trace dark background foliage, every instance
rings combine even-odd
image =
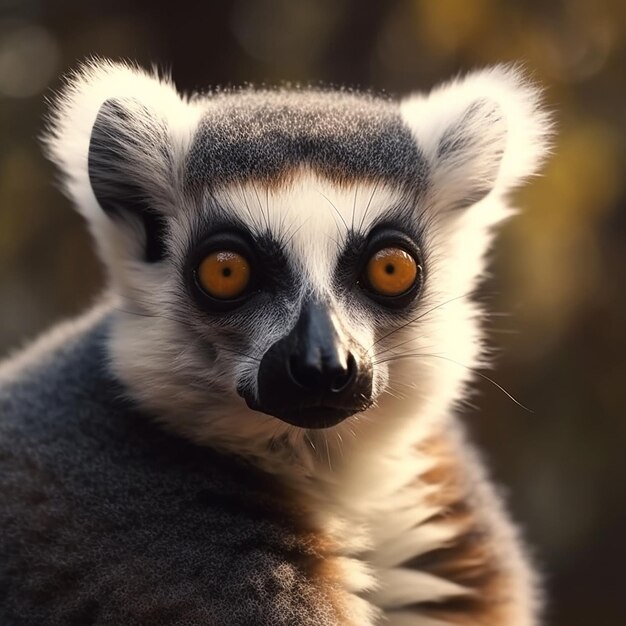
[[[460,71],[500,61],[520,60],[547,89],[547,101],[558,119],[558,138],[544,177],[535,180],[516,198],[525,211],[505,227],[493,256],[492,271],[481,296],[498,315],[487,319],[492,343],[501,349],[493,378],[533,411],[524,412],[488,381],[478,380],[477,409],[467,411],[467,422],[484,448],[496,478],[506,487],[514,514],[521,520],[545,573],[550,606],[548,623],[557,626],[618,626],[626,623],[624,562],[626,558],[626,418],[625,311],[626,223],[624,169],[626,91],[625,4],[620,0],[563,0],[552,2],[501,0],[242,0],[206,2],[168,1],[0,0],[0,354],[5,354],[58,319],[78,312],[97,296],[104,279],[81,221],[55,187],[53,168],[42,158],[37,140],[47,95],[60,84],[58,76],[89,55],[133,59],[171,69],[177,85],[185,90],[240,83],[325,82],[402,93],[427,87]]]

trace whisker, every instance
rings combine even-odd
[[[360,222],[359,227],[359,231],[362,231],[363,226],[365,222],[366,217],[375,194],[378,189],[379,181],[377,180],[374,185],[373,189],[366,207]]]
[[[421,319],[425,316],[446,305],[452,302],[466,297],[472,293],[472,290],[463,294],[450,299],[439,304],[424,312],[419,315],[378,338],[368,349],[368,351],[370,350],[381,341],[387,338],[397,332],[413,324]]]
[[[490,377],[473,367],[464,364],[443,355],[427,353],[411,353],[405,354],[396,355],[374,362],[374,364],[378,364],[411,358],[426,357],[443,359],[464,368],[488,382],[490,383],[498,389],[517,405],[524,410],[530,413],[534,413],[531,409],[527,407],[520,402],[498,383]]]
[[[345,227],[346,233],[350,232],[350,230],[345,220],[335,205],[325,194],[318,190],[318,193],[324,197],[334,210],[335,211]]]
[[[338,241],[330,235],[329,234],[325,234],[326,237],[330,240],[338,247],[340,245]]]
[[[332,473],[332,467],[330,451],[327,434],[323,432],[323,437],[325,444],[326,450],[329,469]]]
[[[297,233],[310,221],[311,217],[310,215],[307,219],[302,222],[299,226],[294,229],[292,233],[288,233],[288,237],[286,241],[284,241],[283,246],[286,247],[292,240]]]
[[[389,347],[374,354],[374,358],[376,359],[385,354],[412,342],[422,339],[422,337],[413,337]],[[435,348],[436,346],[434,345],[431,347]],[[419,347],[423,348],[426,346],[421,346]]]
[[[344,458],[343,445],[343,439],[339,431],[335,429],[335,433],[338,441],[338,448],[342,459]]]
[[[240,351],[234,350],[236,349],[227,348],[224,346],[218,344],[217,346],[219,350],[221,350],[241,356],[258,363],[260,363],[261,359]]]
[[[307,440],[311,447],[313,451],[317,454],[317,451],[315,446],[309,435],[308,431],[305,431],[304,438]]]
[[[270,231],[269,212],[268,190],[266,188],[266,201],[267,211],[264,211],[257,189],[253,183],[252,187],[259,205],[259,208],[264,219],[267,231]]]
[[[265,199],[266,209],[268,217],[269,218],[270,211],[269,204],[269,188],[267,185],[265,188]]]
[[[252,224],[255,224],[257,221],[251,210],[242,184],[240,184],[240,193],[242,200],[243,198],[244,205],[249,216]]]

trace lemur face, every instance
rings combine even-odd
[[[70,84],[56,111],[49,140],[50,152],[67,174],[67,188],[88,219],[110,272],[117,311],[111,326],[111,362],[133,398],[168,425],[196,439],[239,446],[287,435],[327,428],[381,428],[378,407],[384,408],[384,429],[427,409],[434,416],[457,397],[480,353],[475,308],[467,298],[480,276],[492,226],[508,214],[502,195],[538,167],[547,126],[546,117],[536,111],[537,97],[515,71],[496,68],[401,102],[356,93],[307,90],[242,91],[182,99],[169,84],[124,66],[104,64],[89,67]]]
[[[416,198],[425,179],[427,165],[396,107],[385,101],[333,93],[303,92],[245,93],[215,98],[199,120],[183,164],[183,192],[188,195],[196,222],[191,232],[188,224],[178,224],[188,242],[187,257],[178,259],[190,300],[205,325],[216,332],[210,343],[240,357],[232,376],[236,390],[251,408],[303,428],[327,428],[370,407],[384,386],[384,368],[375,363],[372,352],[378,328],[413,311],[424,280],[419,221],[413,218]],[[91,152],[106,149],[108,139],[93,135]],[[92,184],[98,189],[102,181],[98,158],[92,171]]]
[[[370,407],[387,384],[387,366],[376,361],[379,336],[416,314],[425,280],[425,249],[421,243],[422,226],[411,217],[414,198],[360,182],[342,188],[302,171],[275,190],[254,181],[216,192],[205,209],[206,221],[193,231],[186,258],[180,258],[181,278],[193,308],[195,321],[211,334],[211,345],[226,352],[233,369],[231,377],[236,390],[249,407],[303,428],[329,427]]]

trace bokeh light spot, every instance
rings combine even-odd
[[[45,88],[56,73],[59,57],[58,46],[53,36],[46,30],[39,26],[25,22],[11,21],[0,23],[0,95],[16,98],[27,98],[38,94]]]

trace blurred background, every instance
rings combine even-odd
[[[57,320],[80,311],[96,298],[104,280],[82,223],[55,186],[53,169],[43,158],[37,141],[48,96],[60,85],[59,76],[90,54],[132,59],[170,69],[179,88],[189,90],[214,85],[287,81],[344,84],[399,94],[428,87],[465,69],[502,61],[520,60],[547,89],[546,100],[558,119],[558,138],[544,177],[535,180],[516,197],[524,212],[506,226],[493,255],[491,274],[480,296],[499,315],[487,319],[492,344],[501,347],[494,379],[534,412],[525,412],[485,380],[466,421],[484,450],[495,477],[506,487],[515,516],[522,522],[546,577],[550,604],[547,623],[556,626],[618,626],[626,624],[626,389],[626,186],[624,174],[626,126],[626,5],[622,0],[397,0],[241,0],[206,2],[168,1],[0,0],[0,356],[5,355]]]

